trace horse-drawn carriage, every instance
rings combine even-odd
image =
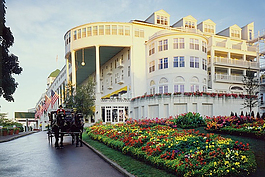
[[[48,133],[47,131],[49,142],[53,143],[52,142],[52,138],[55,137],[55,147],[58,148],[63,148],[63,137],[66,136],[72,136],[72,143],[73,145],[76,141],[76,146],[78,146],[80,142],[80,146],[82,146],[82,142],[83,124],[83,115],[80,113],[76,113],[71,109],[66,109],[62,111],[58,110],[56,111],[52,111],[49,113],[49,117],[50,127],[48,127]],[[59,144],[59,137],[60,139],[60,147]]]

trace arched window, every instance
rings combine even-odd
[[[191,92],[194,92],[199,91],[199,80],[195,75],[193,78],[192,76],[191,83]]]
[[[174,93],[178,92],[182,92],[183,93],[184,92],[184,88],[185,80],[182,76],[177,76],[174,80]]]
[[[243,88],[239,86],[231,86],[230,88],[230,92],[233,93],[243,93]]]
[[[155,82],[156,81],[152,80],[150,82],[150,94],[155,94]]]
[[[164,77],[162,77],[159,82],[159,93],[163,94],[164,93],[168,93],[168,80]]]

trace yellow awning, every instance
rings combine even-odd
[[[110,96],[116,95],[122,92],[127,92],[127,86],[126,86],[122,88],[113,92],[102,97],[102,99],[106,98],[110,98]]]

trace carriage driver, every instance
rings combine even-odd
[[[65,115],[65,111],[62,106],[61,104],[59,107],[59,110],[58,108],[56,113],[58,114],[62,114],[62,112],[64,116]]]

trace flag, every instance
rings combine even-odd
[[[52,90],[51,91],[51,104],[52,108],[53,106],[59,97],[59,95],[55,92]]]
[[[44,111],[47,111],[51,102],[51,100],[46,94],[45,96],[45,100]]]

